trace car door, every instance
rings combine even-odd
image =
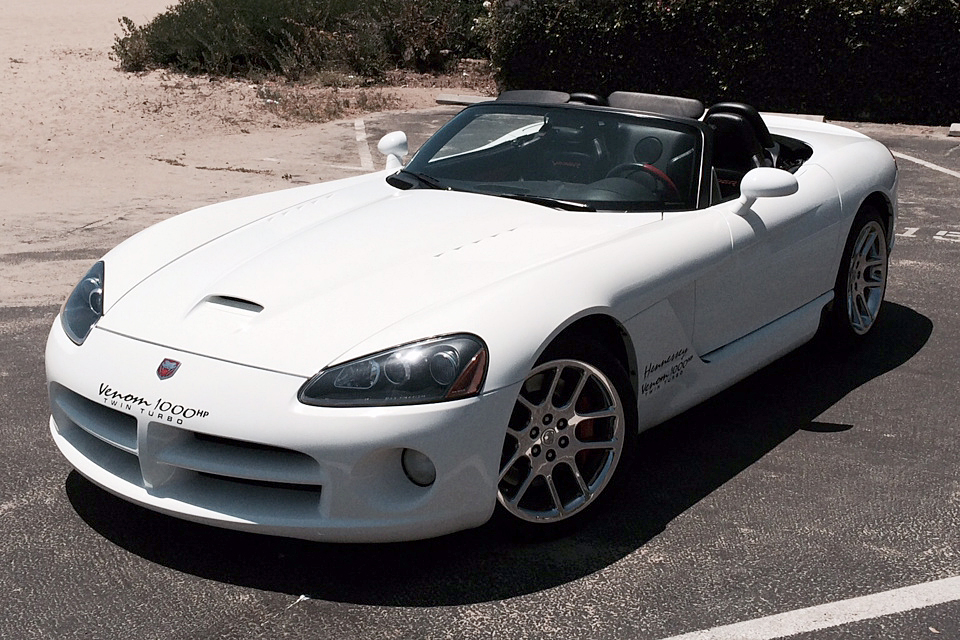
[[[794,195],[771,198],[760,198],[748,207],[740,199],[713,206],[710,214],[724,217],[731,234],[731,250],[729,256],[696,282],[696,294],[693,343],[699,355],[703,356],[740,338],[795,310],[833,288],[837,266],[835,262],[839,244],[840,198],[834,181],[824,169],[809,163],[797,170],[798,190]]]

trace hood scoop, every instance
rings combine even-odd
[[[212,331],[222,336],[237,334],[247,330],[260,313],[264,310],[263,306],[255,302],[242,298],[226,295],[210,295],[205,297],[190,310],[184,319],[184,325],[203,331]]]
[[[213,295],[204,299],[203,303],[214,305],[219,305],[226,308],[249,313],[254,314],[260,313],[264,308],[261,304],[233,296]]]

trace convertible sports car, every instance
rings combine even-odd
[[[498,509],[505,522],[535,533],[558,529],[588,514],[626,474],[636,435],[720,391],[812,338],[822,327],[834,340],[856,342],[869,334],[881,309],[896,216],[897,167],[886,147],[858,133],[827,124],[767,114],[737,102],[704,107],[696,100],[622,92],[608,96],[520,90],[462,110],[402,166],[407,138],[396,132],[380,141],[389,169],[374,174],[251,197],[197,209],[149,228],[109,252],[80,280],[51,329],[46,352],[52,435],[61,452],[82,475],[124,499],[176,517],[229,528],[326,541],[388,541],[429,537],[481,525]]]

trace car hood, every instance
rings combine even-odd
[[[398,191],[378,182],[355,184],[331,198],[317,198],[246,223],[185,252],[130,289],[108,309],[98,326],[127,336],[184,351],[306,377],[337,360],[352,347],[411,316],[435,308],[437,314],[466,294],[623,234],[625,230],[660,218],[660,214],[628,214],[572,213],[490,196],[433,190]],[[107,289],[111,271],[122,270],[124,265],[113,265],[107,258]],[[409,335],[413,340],[430,335]]]

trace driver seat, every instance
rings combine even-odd
[[[544,147],[543,160],[546,164],[547,179],[558,180],[566,182],[589,183],[600,178],[608,153],[598,126],[588,118],[584,118],[573,112],[556,111],[550,115],[542,132]]]

